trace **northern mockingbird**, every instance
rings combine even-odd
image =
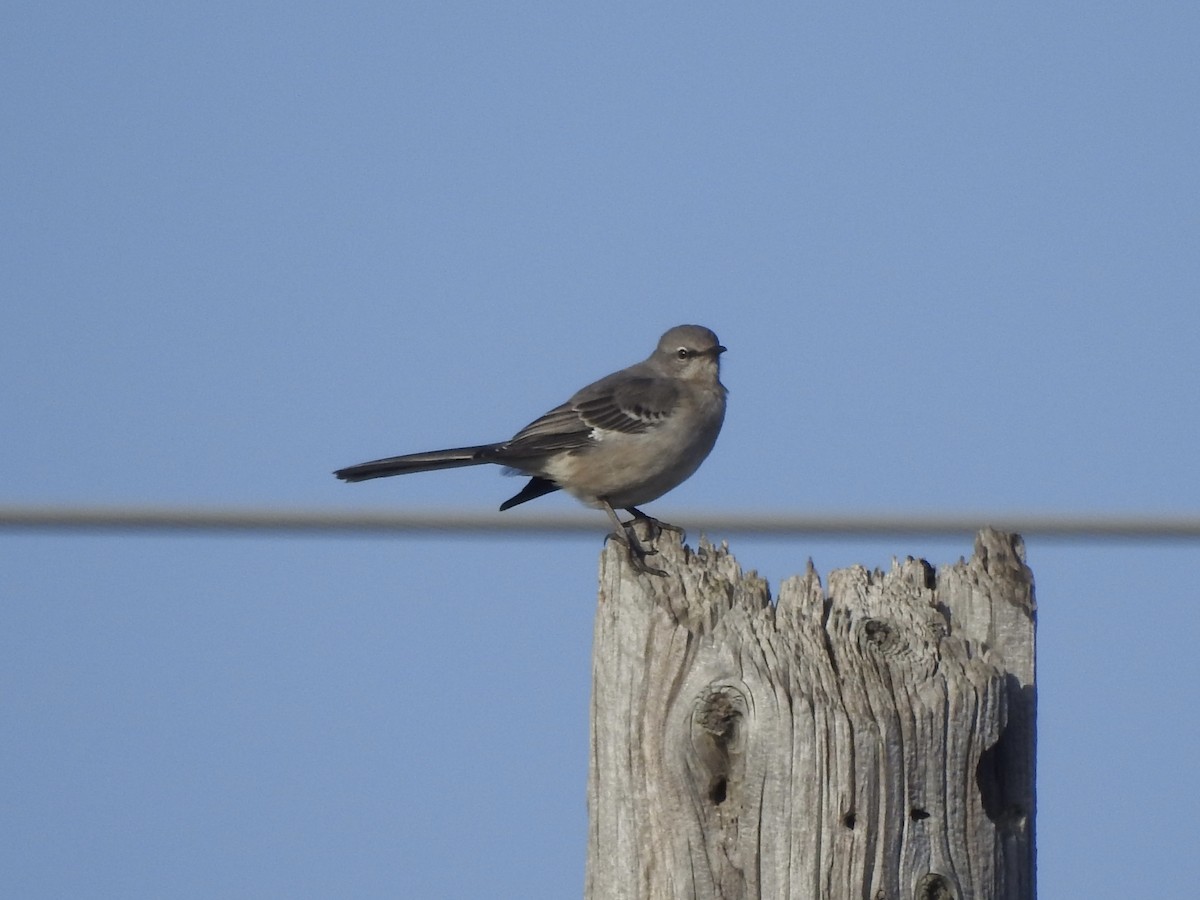
[[[695,325],[680,325],[664,333],[653,353],[645,360],[592,383],[503,442],[384,458],[336,470],[335,477],[350,482],[416,472],[492,463],[532,477],[522,490],[499,507],[502,511],[562,488],[585,504],[605,510],[616,528],[613,537],[625,545],[637,571],[663,575],[645,564],[646,553],[631,526],[637,521],[647,522],[652,541],[662,527],[679,531],[648,516],[637,507],[665,494],[691,476],[712,450],[723,422],[727,391],[719,380],[719,357],[725,350],[711,329]],[[613,508],[623,509],[635,517],[630,523],[622,523]]]

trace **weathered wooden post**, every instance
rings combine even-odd
[[[603,554],[594,643],[591,756],[588,793],[590,824],[586,893],[588,900],[623,898],[802,898],[806,900],[1029,900],[1035,896],[1034,793],[1035,712],[1033,583],[1020,537],[988,530],[978,534],[972,559],[936,571],[925,561],[906,559],[884,574],[857,567],[832,572],[826,592],[813,570],[784,582],[774,605],[761,578],[743,573],[728,551],[705,546],[693,553],[664,533],[655,562],[668,577],[637,575],[614,544]]]

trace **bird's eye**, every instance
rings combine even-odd
[[[677,349],[676,354],[677,358],[681,360],[687,359],[690,355],[689,351],[686,347],[681,347]]]

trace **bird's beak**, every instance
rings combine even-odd
[[[715,357],[727,351],[726,347],[722,345],[717,345],[712,352]]]

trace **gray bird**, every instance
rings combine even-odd
[[[660,575],[666,574],[645,564],[645,551],[631,526],[638,520],[648,524],[652,540],[662,528],[679,531],[646,515],[638,507],[665,494],[692,475],[712,450],[722,425],[726,406],[726,390],[719,380],[719,357],[726,349],[710,329],[695,325],[680,325],[664,333],[653,353],[645,360],[592,383],[503,442],[390,457],[343,468],[333,474],[348,483],[401,474],[491,463],[532,477],[522,490],[499,507],[502,511],[562,488],[587,505],[605,510],[617,530],[612,536],[625,545],[636,570]],[[622,523],[613,508],[623,509],[635,517],[630,523]]]

